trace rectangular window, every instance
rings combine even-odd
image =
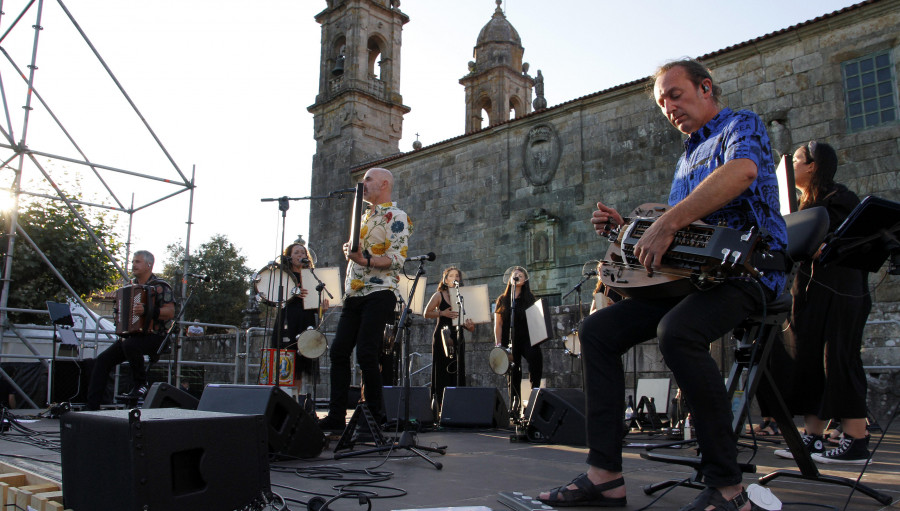
[[[887,50],[842,63],[842,70],[845,93],[845,105],[849,131],[854,132],[894,122],[897,120],[896,82],[891,64],[890,50]]]

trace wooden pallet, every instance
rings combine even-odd
[[[38,511],[64,511],[63,495],[59,484],[48,479],[18,467],[0,462],[0,501],[5,509],[26,509]]]

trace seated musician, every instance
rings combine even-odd
[[[707,289],[672,298],[629,298],[610,305],[586,317],[580,332],[584,370],[587,424],[588,470],[569,484],[539,495],[540,500],[552,506],[594,506],[615,507],[626,506],[626,490],[622,473],[622,447],[625,384],[622,355],[635,344],[658,337],[660,349],[691,409],[702,458],[701,472],[707,488],[683,510],[748,510],[752,507],[742,486],[742,475],[737,462],[736,434],[732,429],[731,405],[719,370],[709,352],[709,343],[722,336],[784,289],[785,273],[771,270],[758,280],[731,279]],[[771,235],[770,250],[782,252],[786,244],[786,226],[779,212],[776,178],[769,140],[762,120],[747,110],[734,111],[719,105],[721,91],[703,65],[689,59],[664,64],[654,75],[654,99],[672,125],[687,136],[669,194],[669,208],[651,224],[634,247],[634,253],[649,275],[661,269],[661,259],[679,230],[698,220],[746,231],[752,226]],[[606,232],[612,223],[623,225],[623,217],[614,209],[598,202],[591,220],[597,233]]]
[[[173,293],[168,283],[152,273],[154,258],[152,253],[143,250],[135,252],[132,261],[133,284],[148,287],[147,299],[152,301],[152,307],[138,303],[133,306],[132,313],[142,317],[142,324],[149,323],[145,332],[138,332],[124,335],[100,354],[95,360],[90,380],[87,399],[87,410],[98,410],[106,388],[109,375],[116,365],[128,361],[131,368],[133,385],[128,397],[138,398],[143,397],[147,390],[147,380],[143,357],[155,355],[165,337],[165,324],[174,318],[175,312]]]

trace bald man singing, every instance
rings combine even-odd
[[[351,375],[351,354],[355,346],[363,379],[364,399],[374,418],[382,424],[386,420],[379,363],[385,325],[393,321],[397,301],[399,273],[407,256],[408,242],[412,229],[408,215],[392,202],[393,174],[384,168],[371,168],[366,172],[363,182],[363,200],[370,204],[360,229],[359,251],[351,252],[349,242],[342,247],[348,262],[345,283],[343,308],[330,351],[331,363],[331,394],[328,414],[319,424],[324,431],[344,430]]]

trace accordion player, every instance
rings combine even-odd
[[[116,306],[114,310],[116,330],[116,335],[128,335],[148,332],[153,330],[152,326],[156,299],[156,289],[152,286],[134,284],[119,288],[116,292]],[[135,305],[141,305],[143,309],[139,314],[136,310]]]

